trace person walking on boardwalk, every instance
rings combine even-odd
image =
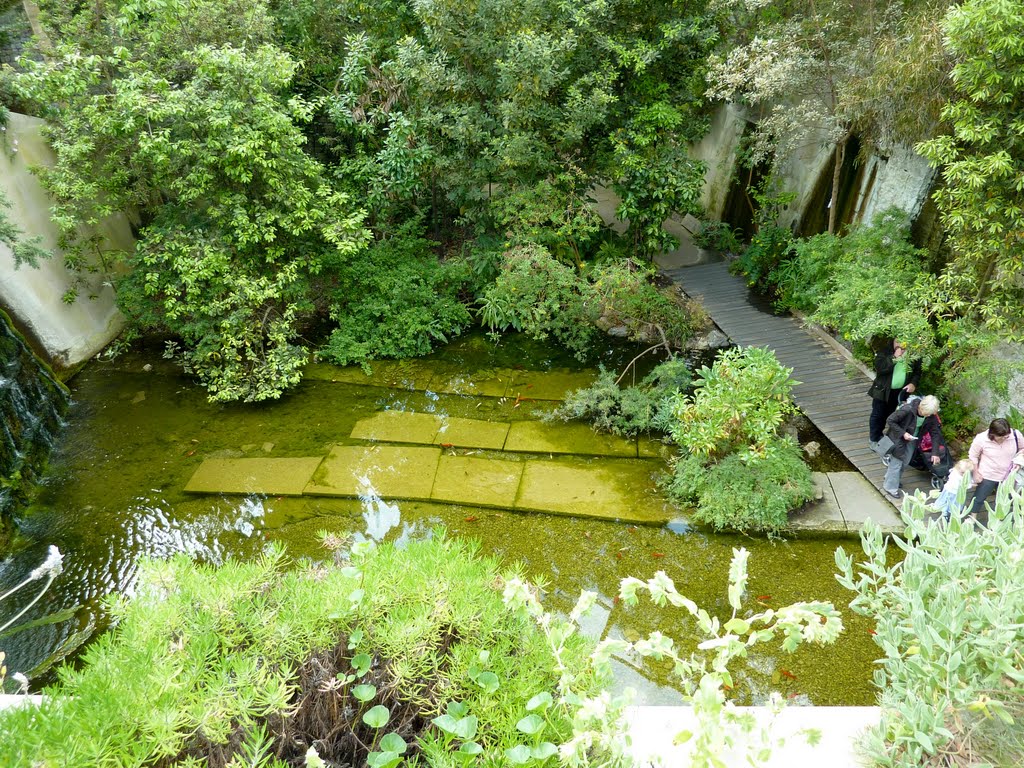
[[[1024,437],[1019,430],[1013,429],[1005,418],[996,418],[991,421],[987,430],[976,435],[967,454],[975,467],[973,475],[977,486],[970,512],[981,525],[988,526],[988,510],[984,502],[1015,469],[1014,458],[1024,454]]]
[[[935,465],[939,464],[946,449],[937,415],[940,404],[938,398],[932,395],[921,398],[914,396],[892,413],[886,421],[886,432],[894,444],[883,483],[883,489],[890,497],[899,498],[902,473],[918,449],[918,441],[923,434],[928,433],[931,437],[931,448],[922,452],[925,461]]]
[[[874,364],[875,378],[868,392],[872,399],[872,407],[869,423],[869,443],[872,450],[876,450],[878,441],[882,438],[887,418],[897,409],[900,392],[904,390],[909,394],[913,394],[916,390],[921,373],[919,360],[909,361],[904,344],[897,340],[887,341],[876,354]]]

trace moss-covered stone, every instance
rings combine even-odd
[[[372,446],[334,446],[305,489],[305,494],[350,497],[367,495],[371,490],[383,498],[410,499],[429,499],[442,449],[434,447]]]
[[[657,494],[655,478],[661,468],[657,464],[646,462],[605,461],[588,463],[573,460],[529,460],[526,464],[515,505],[516,509],[662,525],[675,516],[674,510]]]
[[[431,495],[432,500],[436,501],[478,506],[510,509],[514,506],[525,462],[457,456],[441,456]]]
[[[588,424],[551,424],[535,421],[513,422],[505,443],[505,450],[519,452],[567,454],[636,458],[637,448],[635,440],[595,432]]]
[[[433,443],[442,422],[437,415],[404,411],[383,411],[357,422],[351,433],[352,438],[372,441],[422,444],[429,445]]]
[[[214,493],[245,494],[256,493],[279,496],[300,496],[322,461],[321,457],[305,457],[301,458],[268,458],[208,459],[203,462],[185,486],[184,491],[194,493]]]
[[[454,417],[442,417],[440,426],[433,440],[434,444],[449,445],[457,447],[478,448],[490,450],[499,450],[503,449],[510,426],[508,422],[493,422],[475,419],[470,419]]]

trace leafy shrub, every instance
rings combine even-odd
[[[742,247],[738,230],[725,222],[717,221],[708,221],[702,223],[700,231],[693,235],[692,240],[700,248],[713,250],[723,253],[739,253]]]
[[[895,565],[886,545],[890,539],[869,519],[860,534],[865,559],[857,563],[841,548],[835,553],[840,583],[857,594],[850,608],[875,620],[874,639],[883,652],[874,680],[881,691],[882,723],[870,732],[863,746],[874,764],[890,767],[1024,765],[1024,677],[1019,653],[1024,644],[1024,591],[1019,587],[1024,550],[1024,497],[1002,484],[987,529],[954,517],[948,525],[924,520],[928,510],[922,496],[907,498],[902,515],[907,527],[907,539],[891,538],[905,555]]]
[[[676,298],[669,292],[661,290],[651,282],[652,275],[630,263],[616,263],[597,268],[593,275],[593,286],[602,307],[602,321],[614,326],[625,326],[631,340],[644,340],[661,339],[671,348],[680,349],[694,334],[695,330],[707,324],[707,317],[699,304]]]
[[[811,312],[811,320],[836,330],[843,337],[866,346],[872,338],[899,338],[907,341],[912,349],[929,362],[936,348],[935,330],[930,320],[937,291],[934,277],[928,273],[926,252],[910,245],[907,216],[896,209],[880,213],[870,226],[858,227],[844,237],[822,234],[794,243],[794,256],[786,263],[775,268],[770,278],[776,284],[781,305]]]
[[[770,439],[764,456],[744,459],[736,452],[709,466],[692,454],[678,461],[668,488],[669,495],[683,501],[695,501],[695,509],[691,518],[694,522],[711,526],[716,530],[756,531],[774,535],[781,534],[787,525],[789,511],[798,508],[814,497],[814,486],[810,470],[805,462],[799,445],[789,437]]]
[[[670,428],[674,395],[688,387],[691,380],[690,370],[684,360],[673,358],[657,366],[638,385],[620,388],[614,373],[601,368],[597,379],[593,385],[569,393],[562,404],[551,416],[564,420],[588,420],[596,430],[627,436],[653,431],[668,432]]]
[[[551,764],[556,744],[570,736],[574,696],[593,694],[597,677],[588,670],[587,645],[569,624],[549,618],[542,632],[532,617],[506,605],[501,589],[528,589],[516,574],[500,574],[494,561],[477,558],[472,546],[437,537],[399,550],[390,545],[368,552],[357,546],[351,563],[311,564],[289,571],[279,548],[250,563],[229,562],[218,568],[199,566],[182,557],[145,564],[135,596],[113,606],[118,627],[88,648],[81,670],[66,667],[40,707],[4,711],[0,725],[8,735],[0,746],[0,764],[7,766],[72,765],[81,768],[104,765],[258,766],[268,768],[302,765],[306,755],[337,765],[395,766],[405,757],[438,766],[510,764],[525,752],[534,765]]]
[[[516,246],[505,253],[498,278],[482,297],[481,317],[484,324],[495,332],[511,327],[539,340],[552,336],[578,357],[584,357],[595,335],[594,321],[598,315],[589,282],[569,267],[559,262],[545,249],[536,245]]]
[[[786,513],[810,499],[813,492],[810,474],[798,446],[791,440],[780,438],[778,432],[786,417],[796,411],[789,394],[795,383],[789,378],[791,370],[781,365],[769,349],[756,348],[732,348],[721,353],[711,368],[701,367],[692,395],[675,394],[671,427],[673,437],[682,450],[668,485],[669,494],[681,502],[696,504],[695,521],[708,523],[717,529],[755,530],[775,535],[786,525]]]
[[[437,344],[446,342],[466,328],[471,322],[470,312],[459,299],[458,294],[467,277],[463,263],[440,263],[431,251],[433,243],[417,235],[413,227],[404,227],[400,232],[338,266],[337,287],[333,294],[331,317],[339,323],[319,355],[340,365],[365,362],[372,359],[416,357],[428,354]]]
[[[673,429],[673,438],[686,452],[704,459],[716,460],[736,451],[745,458],[764,455],[785,418],[796,411],[791,399],[791,391],[796,382],[789,379],[792,370],[781,365],[771,350],[756,347],[725,349],[711,367],[703,366],[697,373],[695,390],[692,394],[676,396]]]
[[[771,273],[788,258],[793,246],[792,236],[788,228],[772,225],[763,225],[753,237],[750,243],[742,252],[738,260],[730,264],[730,271],[745,274],[749,285],[758,287],[763,290],[767,289]]]

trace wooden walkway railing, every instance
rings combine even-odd
[[[871,403],[867,391],[872,381],[830,346],[792,317],[775,315],[761,297],[751,293],[743,278],[729,274],[726,263],[718,262],[704,265],[664,270],[692,299],[700,301],[714,322],[736,345],[768,347],[773,350],[782,364],[793,369],[792,377],[801,383],[793,389],[793,397],[798,407],[814,424],[876,488],[881,488],[885,470],[879,458],[868,446],[868,425]],[[910,494],[917,489],[930,490],[930,476],[908,467],[903,476],[902,488]]]

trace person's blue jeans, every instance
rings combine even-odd
[[[999,481],[983,479],[978,485],[975,491],[970,513],[974,515],[980,524],[987,527],[988,519],[988,510],[985,504],[986,499],[994,493],[999,487]]]

